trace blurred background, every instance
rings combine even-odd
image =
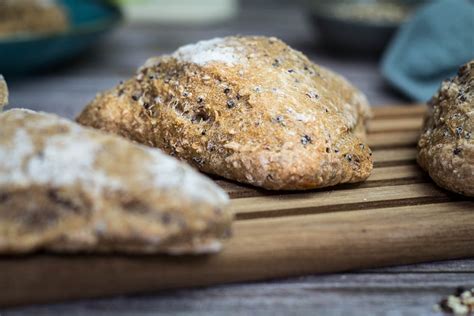
[[[131,76],[149,57],[169,53],[182,45],[210,38],[236,34],[277,36],[294,48],[303,51],[310,59],[343,75],[363,91],[374,106],[426,102],[443,80],[454,74],[458,66],[474,58],[474,3],[469,0],[275,0],[15,0],[0,0],[0,70],[9,82],[11,93],[10,105],[54,112],[67,117],[74,117],[99,91],[110,88]]]

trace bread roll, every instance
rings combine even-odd
[[[158,150],[134,144],[124,139],[85,128],[54,115],[16,109],[0,113],[0,249],[0,253],[24,253],[40,250],[63,252],[104,252],[165,253],[171,254],[216,252],[221,246],[221,239],[228,236],[232,217],[224,208],[228,201],[227,195],[215,184],[191,168]]]
[[[171,55],[150,59],[138,72],[136,76],[111,90],[100,94],[77,118],[79,123],[123,136],[140,143],[159,148],[192,164],[204,172],[270,189],[310,189],[334,185],[340,183],[364,181],[372,170],[371,151],[363,140],[365,135],[365,121],[369,115],[369,108],[365,96],[340,76],[309,61],[307,57],[275,38],[257,37],[228,37],[214,39],[182,47]]]
[[[418,143],[418,162],[422,168],[428,172],[430,176],[439,186],[458,193],[469,196],[474,196],[474,137],[473,133],[474,127],[474,59],[460,68],[457,76],[442,83],[441,87],[429,103],[429,110],[424,123],[422,134]]]
[[[66,30],[69,24],[67,14],[63,7],[59,5],[53,0],[0,0],[0,37],[15,36],[23,34],[52,33],[61,32]]]

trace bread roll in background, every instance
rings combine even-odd
[[[66,10],[54,0],[0,0],[0,37],[17,36],[28,34],[55,33],[65,31],[69,24]]]
[[[228,201],[227,194],[211,181],[190,167],[163,153],[159,150],[134,144],[124,139],[84,127],[51,114],[38,113],[27,110],[13,109],[0,114],[0,253],[24,253],[42,250],[61,252],[110,252],[188,254],[216,252],[221,248],[221,240],[229,236],[232,215],[224,209]]]
[[[340,75],[313,63],[302,53],[294,50],[278,39],[254,36],[217,38],[182,47],[173,54],[150,59],[134,77],[112,89],[101,94],[80,114],[77,121],[82,124],[120,135],[140,143],[159,148],[192,164],[201,171],[269,189],[309,189],[335,185],[341,183],[365,181],[372,169],[371,152],[364,140],[365,134],[365,123],[370,111],[365,96]]]

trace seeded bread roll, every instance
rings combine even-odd
[[[68,18],[64,9],[53,0],[0,0],[0,37],[34,33],[51,33],[60,32],[66,30],[68,26]]]
[[[150,59],[133,78],[111,90],[101,94],[81,113],[77,120],[81,124],[117,134],[147,145],[161,148],[166,152],[189,162],[204,172],[270,189],[309,189],[334,185],[339,183],[364,181],[372,170],[371,152],[363,140],[365,134],[364,123],[370,113],[365,96],[340,76],[309,61],[306,57],[275,38],[257,37],[228,37],[205,41],[182,47],[172,55]]]
[[[440,186],[452,191],[469,196],[474,196],[474,139],[472,135],[474,128],[474,59],[460,68],[457,76],[450,80],[443,82],[439,90],[429,103],[429,111],[425,119],[423,131],[418,143],[418,162],[423,169],[427,171],[432,179]]]
[[[8,90],[6,82],[3,77],[4,76],[0,75],[0,112],[2,111],[3,107],[7,105],[8,103]]]
[[[218,186],[191,168],[158,150],[133,144],[127,140],[88,129],[53,115],[17,109],[0,113],[0,253],[23,253],[41,250],[60,252],[112,252],[185,254],[215,252],[221,248],[221,239],[228,236],[231,222],[231,215],[223,209],[229,198]]]

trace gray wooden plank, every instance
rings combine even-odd
[[[310,315],[315,313],[323,315],[440,315],[433,311],[433,305],[443,297],[453,292],[457,286],[474,286],[474,273],[436,274],[416,274],[406,273],[398,275],[382,274],[349,273],[344,274],[298,278],[276,282],[231,285],[189,290],[182,290],[150,295],[119,297],[110,299],[88,300],[76,302],[5,310],[1,315],[10,316],[45,315],[191,315]]]
[[[368,269],[360,271],[362,273],[474,273],[474,259],[466,259],[464,260],[454,260],[428,263],[408,265],[394,267],[373,269]]]

